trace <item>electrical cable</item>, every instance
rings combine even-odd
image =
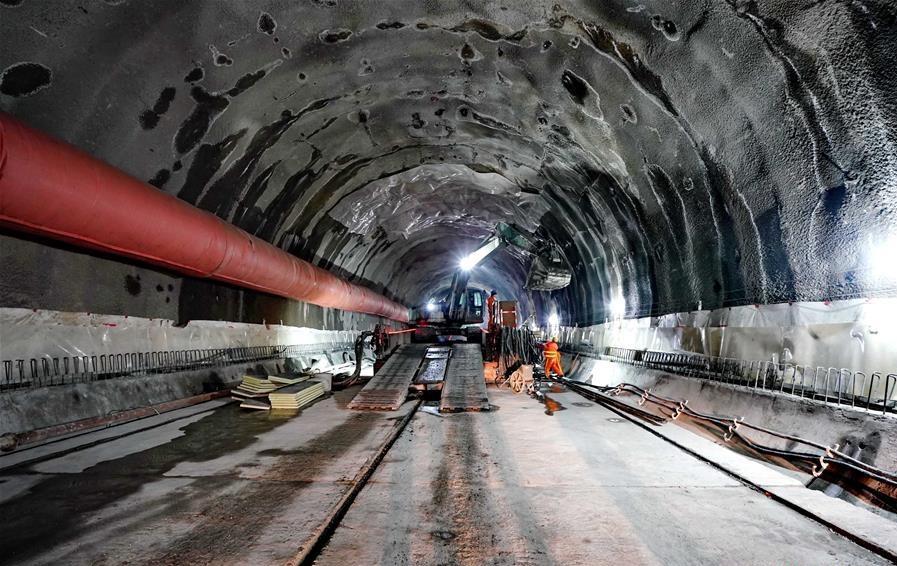
[[[340,374],[333,376],[331,388],[337,390],[345,389],[362,381],[361,376],[362,364],[364,357],[365,342],[374,336],[374,332],[370,331],[363,331],[356,339],[354,346],[355,354],[355,368],[352,374]]]
[[[603,405],[613,407],[614,409],[635,415],[643,419],[658,425],[665,423],[667,419],[637,408],[598,392],[588,390],[579,386],[578,383],[571,380],[561,381],[570,388],[584,397]],[[550,381],[554,378],[546,378]]]
[[[891,481],[897,481],[897,475],[885,471],[854,458],[834,448],[827,446],[796,436],[783,433],[759,426],[743,420],[739,420],[738,425],[753,429],[768,435],[806,445],[824,451],[829,451],[856,466],[867,469],[871,473],[884,475],[891,478]],[[684,405],[683,411],[692,416],[712,421],[720,425],[728,427],[735,419],[704,414]],[[675,410],[679,406],[679,402],[647,391],[635,385],[627,383],[622,383],[617,387],[622,389],[631,388],[643,395],[647,394],[668,404],[667,407]],[[819,455],[811,455],[816,459]],[[674,407],[669,407],[670,403]]]
[[[657,424],[667,422],[666,418],[661,417],[636,408],[624,402],[614,400],[605,392],[625,392],[638,395],[646,401],[681,414],[685,414],[693,418],[711,423],[724,429],[724,439],[736,438],[755,451],[791,460],[798,460],[806,465],[813,464],[813,476],[818,476],[832,464],[852,470],[891,487],[897,487],[897,475],[871,465],[851,457],[837,450],[837,446],[830,447],[792,435],[781,433],[749,423],[743,420],[704,414],[688,407],[687,402],[676,401],[653,393],[633,384],[622,383],[615,387],[607,387],[565,378],[556,379],[576,392],[594,401],[621,409],[621,405],[627,407],[629,412]],[[779,449],[753,441],[737,430],[742,426],[779,438],[803,444],[821,450],[823,454],[818,454]],[[816,461],[821,465],[816,467]]]

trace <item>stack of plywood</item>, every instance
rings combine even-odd
[[[284,385],[293,385],[304,381],[309,379],[312,375],[302,375],[294,377],[286,376],[271,375],[267,378],[271,382],[278,385],[278,387]]]
[[[248,375],[243,377],[241,384],[236,388],[231,391],[232,397],[236,400],[242,401],[246,399],[265,398],[269,393],[284,385],[274,383],[268,379]]]
[[[285,387],[269,394],[269,398],[271,409],[297,410],[301,408],[324,394],[325,390],[323,383],[315,381],[306,381]]]

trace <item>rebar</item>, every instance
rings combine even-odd
[[[884,413],[894,412],[895,403],[892,399],[897,388],[897,373],[891,373],[883,377],[883,372],[874,372],[868,378],[865,372],[852,370],[848,368],[803,366],[787,362],[772,362],[768,360],[745,360],[704,355],[609,347],[604,348],[603,353],[596,356],[593,352],[580,349],[564,347],[566,351],[643,368],[665,371],[675,374],[724,383],[756,390],[765,390],[777,394],[791,395],[811,399],[835,406],[846,406]],[[812,372],[812,385],[807,377]],[[884,392],[879,391],[883,381]],[[798,387],[798,373],[801,381]]]
[[[221,367],[239,364],[297,357],[302,355],[350,351],[353,347],[353,342],[295,345],[280,345],[142,352],[127,352],[64,356],[45,356],[27,359],[1,360],[3,370],[0,374],[0,390],[25,389],[96,381],[141,375],[154,375]]]

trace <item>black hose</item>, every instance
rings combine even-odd
[[[558,379],[569,388],[584,397],[597,403],[613,409],[631,414],[658,425],[666,422],[666,419],[637,408],[599,392],[589,390],[581,386],[582,382],[578,382],[562,378]]]
[[[858,467],[866,469],[870,474],[879,475],[890,478],[889,483],[897,482],[897,475],[891,473],[861,461],[830,447],[799,437],[779,432],[744,421],[739,421],[739,425],[779,438],[799,443],[824,451],[828,451],[843,461],[852,463],[851,467]],[[734,422],[732,418],[703,414],[685,405],[683,412],[693,417],[714,422],[719,425],[727,427]],[[623,383],[619,387],[630,388],[674,406],[669,408],[675,409],[679,407],[679,402],[647,391],[633,384]],[[810,456],[818,458],[818,454]],[[794,454],[802,454],[795,451]]]
[[[332,390],[339,390],[347,388],[362,381],[361,376],[362,364],[364,357],[365,342],[373,337],[374,333],[371,331],[363,331],[356,339],[354,344],[355,358],[355,368],[352,374],[340,374],[333,377],[332,386]]]
[[[680,402],[657,395],[632,384],[622,383],[616,387],[608,387],[562,378],[562,382],[576,392],[588,391],[592,388],[602,391],[621,390],[640,395],[654,404],[659,405],[669,410],[677,410],[693,418],[711,423],[728,431],[748,446],[758,452],[788,459],[810,462],[818,461],[823,456],[828,463],[846,467],[877,481],[893,486],[897,486],[897,475],[891,473],[858,460],[829,447],[796,436],[780,433],[742,421],[737,421],[738,425],[765,433],[780,438],[804,444],[824,451],[823,455],[778,449],[755,442],[746,437],[735,429],[729,429],[736,419],[703,414]],[[611,398],[595,391],[591,391],[592,395],[582,395],[593,400],[596,394],[611,400]],[[656,423],[657,416],[652,414],[653,419],[647,419]],[[621,404],[634,409],[631,405],[616,401]],[[636,414],[645,412],[640,410]]]

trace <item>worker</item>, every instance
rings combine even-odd
[[[488,315],[488,327],[490,330],[497,326],[496,322],[497,316],[496,317],[497,311],[497,291],[493,289],[487,299],[486,304]]]
[[[550,377],[553,369],[559,377],[564,377],[564,373],[561,366],[559,348],[557,342],[557,338],[553,337],[544,345],[544,372],[546,377]]]

